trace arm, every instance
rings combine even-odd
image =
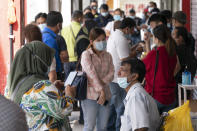
[[[48,75],[49,79],[52,83],[56,81],[57,80],[56,67],[56,61],[54,57],[52,63],[50,67],[50,71]]]
[[[94,87],[97,92],[101,92],[101,89],[102,91],[104,85],[103,84],[103,83],[99,78],[92,62],[91,54],[87,51],[85,51],[82,55],[81,59],[81,63],[83,71],[85,72],[90,80],[93,84]]]
[[[181,68],[180,62],[178,56],[177,57],[177,63],[174,71],[174,75],[175,77],[180,70]]]
[[[103,82],[106,84],[108,84],[113,80],[114,76],[114,67],[112,59],[112,57],[113,56],[109,55],[109,63],[110,67],[109,65],[109,70],[107,74],[103,79]]]
[[[121,40],[123,41],[118,41],[116,45],[116,49],[117,49],[118,56],[121,60],[122,61],[130,58],[130,49],[128,41],[125,39]]]

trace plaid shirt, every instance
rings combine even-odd
[[[81,60],[81,63],[83,71],[86,72],[88,79],[87,98],[88,99],[97,100],[97,99],[99,96],[101,90],[104,89],[104,90],[106,94],[106,98],[108,101],[111,97],[111,93],[108,84],[113,80],[114,76],[114,66],[113,64],[111,55],[105,51],[104,51],[99,55],[101,56],[96,55],[91,48],[83,52]],[[105,84],[106,85],[102,85],[101,82],[102,80]]]
[[[26,121],[25,114],[21,108],[14,103],[6,99],[4,96],[0,95],[0,131],[28,131],[28,127]]]

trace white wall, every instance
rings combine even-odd
[[[48,7],[49,3],[48,5],[48,0],[27,0],[27,23],[29,23],[35,20],[35,16],[39,13],[41,12],[46,13],[48,13],[49,9]]]
[[[62,8],[61,12],[63,17],[63,27],[69,24],[70,24],[71,20],[71,0],[62,0],[62,7],[61,10]]]

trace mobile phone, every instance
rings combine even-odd
[[[67,79],[64,84],[65,88],[67,85],[72,85],[72,84],[74,80],[77,75],[77,71],[73,71],[72,73],[71,71]]]

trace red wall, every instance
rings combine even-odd
[[[190,6],[191,8],[190,0],[182,0],[182,10],[186,13],[187,17],[187,22],[186,27],[188,30],[189,32],[190,30],[190,23],[191,25],[190,20],[191,17],[190,12]]]
[[[9,35],[9,26],[7,18],[8,0],[2,0],[0,6],[0,14],[1,18],[0,23],[1,27],[0,25],[0,93],[3,93],[6,83],[7,74],[8,74],[10,66],[10,47],[8,35]],[[21,42],[21,23],[20,18],[21,20],[21,15],[20,4],[21,0],[15,0],[14,2],[16,7],[16,11],[17,21],[14,25],[14,34],[15,38],[14,43],[14,53],[20,48]]]

